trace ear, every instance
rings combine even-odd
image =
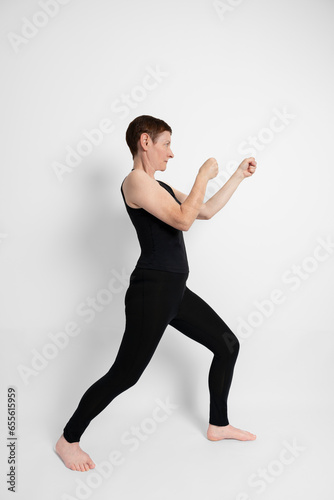
[[[146,133],[142,133],[139,140],[141,147],[144,151],[147,151],[148,149],[148,145],[150,141],[150,136]]]

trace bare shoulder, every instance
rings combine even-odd
[[[143,206],[131,201],[138,197],[138,192],[146,193],[152,179],[143,171],[138,169],[130,172],[125,178],[123,184],[123,192],[127,203],[130,207],[135,208],[140,208]]]
[[[140,185],[144,182],[150,181],[150,177],[144,171],[137,169],[135,169],[129,173],[125,179],[124,184],[126,183],[127,184],[129,188],[138,187],[138,185]]]
[[[131,186],[138,183],[138,181],[141,177],[139,171],[131,171],[124,179],[123,184],[123,188],[127,189]],[[139,172],[139,176],[138,174]]]

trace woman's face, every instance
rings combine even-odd
[[[149,144],[150,146],[147,151],[148,158],[156,170],[165,170],[169,159],[175,157],[171,149],[171,135],[169,131],[165,131],[158,135],[154,144],[151,138]]]

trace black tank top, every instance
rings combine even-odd
[[[173,272],[177,272],[188,273],[189,271],[187,256],[183,236],[183,232],[162,221],[144,209],[131,207],[126,203],[122,187],[124,179],[121,186],[121,193],[129,216],[136,230],[141,249],[141,253],[135,267],[140,268],[163,270]],[[181,204],[170,187],[162,181],[157,180],[157,182],[168,191],[179,204]]]

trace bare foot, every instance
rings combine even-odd
[[[207,438],[212,441],[216,441],[224,439],[235,439],[243,441],[252,440],[256,440],[256,435],[249,432],[234,427],[230,425],[224,426],[217,426],[210,424],[207,431]]]
[[[70,443],[65,439],[63,433],[57,442],[54,448],[54,450],[59,456],[62,460],[66,466],[72,470],[85,472],[89,470],[95,468],[95,464],[92,460],[89,455],[82,450],[79,445],[79,442]]]

